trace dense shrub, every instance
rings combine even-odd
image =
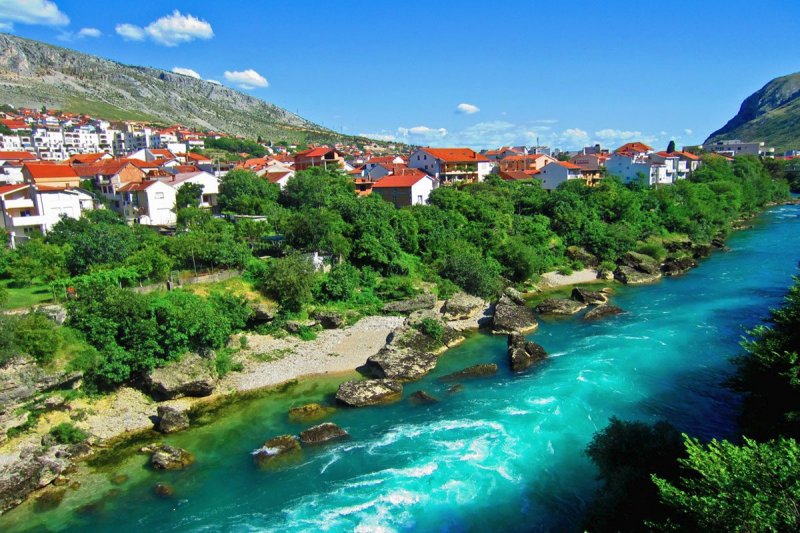
[[[75,444],[85,442],[88,438],[88,434],[83,430],[67,422],[65,422],[52,427],[49,433],[58,444]]]
[[[31,312],[16,322],[13,334],[14,344],[16,348],[32,357],[40,364],[45,364],[51,361],[61,346],[63,341],[61,333],[57,328],[56,324],[43,313],[39,312]]]

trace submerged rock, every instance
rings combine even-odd
[[[593,291],[583,288],[577,287],[572,290],[571,298],[576,301],[586,304],[599,304],[606,303],[608,299],[607,295],[599,291]]]
[[[693,258],[687,257],[668,259],[664,264],[663,269],[665,276],[673,276],[681,274],[690,269],[698,266],[698,263]]]
[[[424,391],[416,391],[409,396],[409,402],[415,405],[419,405],[439,403],[440,400]]]
[[[333,414],[336,410],[335,408],[327,406],[323,406],[317,403],[312,403],[303,406],[291,408],[288,413],[289,420],[294,423],[306,423],[322,419]]]
[[[614,274],[616,279],[624,283],[633,285],[638,284],[650,283],[656,281],[661,278],[661,273],[653,274],[639,271],[634,269],[634,268],[622,265],[618,267]]]
[[[306,444],[319,444],[334,440],[348,438],[349,434],[334,423],[327,422],[308,429],[300,433],[300,441]]]
[[[508,352],[511,369],[515,372],[523,372],[532,366],[537,362],[546,358],[548,354],[539,344],[531,341],[526,341],[525,337],[519,333],[514,333],[509,335],[508,340]]]
[[[386,303],[383,308],[383,311],[387,313],[410,313],[414,311],[425,309],[433,309],[436,304],[436,298],[434,294],[425,293],[406,300]]]
[[[623,309],[615,305],[609,304],[604,304],[596,307],[588,312],[584,315],[583,319],[587,320],[591,320],[604,318],[615,315],[620,314],[625,312]]]
[[[186,468],[195,462],[195,458],[193,454],[181,448],[167,444],[156,444],[148,446],[153,452],[150,463],[153,468],[157,470],[176,470]]]
[[[170,484],[166,483],[158,483],[154,486],[153,491],[156,496],[167,498],[174,496],[175,490]]]
[[[180,361],[169,363],[164,367],[155,369],[147,376],[145,380],[149,388],[156,397],[164,399],[173,399],[185,396],[198,397],[211,395],[215,387],[217,375],[213,360],[201,357],[198,353],[190,353],[183,356]]]
[[[117,485],[117,486],[125,484],[129,480],[129,476],[125,474],[120,474],[111,478],[110,481],[113,485]]]
[[[450,396],[463,392],[464,388],[465,387],[461,384],[455,384],[446,391],[448,395],[449,396]]]
[[[360,407],[372,405],[381,405],[395,402],[401,399],[403,390],[402,384],[398,381],[391,379],[372,379],[374,380],[354,381],[345,382],[340,385],[336,395],[336,400],[341,403],[354,407]]]
[[[498,370],[498,366],[495,364],[480,364],[469,367],[457,372],[440,377],[439,381],[445,382],[450,381],[459,381],[468,379],[483,378],[494,376]]]
[[[536,309],[539,313],[545,314],[562,315],[573,315],[586,308],[587,304],[582,302],[563,298],[549,298],[541,302]]]
[[[282,435],[265,441],[260,448],[252,452],[253,457],[256,464],[262,467],[275,465],[293,457],[302,452],[299,441],[290,435]]]
[[[387,345],[376,354],[367,359],[367,365],[376,377],[392,379],[404,382],[420,379],[436,367],[438,358],[435,354],[406,348],[397,348]]]
[[[173,433],[185,429],[189,427],[189,419],[186,412],[170,406],[158,406],[157,413],[159,418],[158,425],[158,430],[164,433]]]
[[[34,506],[34,511],[38,513],[52,510],[60,506],[66,492],[66,489],[54,489],[45,491],[35,499]]]
[[[525,305],[512,305],[501,302],[496,305],[493,321],[493,333],[508,334],[515,332],[526,333],[534,331],[538,326],[538,321],[532,309]]]

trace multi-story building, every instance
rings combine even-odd
[[[530,155],[519,155],[509,156],[499,161],[499,167],[501,172],[512,172],[516,171],[527,172],[532,172],[539,171],[547,165],[557,161],[555,158],[542,154],[532,154]]]
[[[554,161],[544,166],[534,178],[541,180],[541,185],[543,189],[551,191],[556,189],[560,184],[570,180],[580,180],[585,181],[585,177],[583,176],[581,167],[568,162],[560,161]]]
[[[444,184],[460,181],[483,181],[492,171],[494,163],[484,156],[468,148],[419,148],[411,156],[407,165],[411,168],[416,168],[437,179],[439,183]]]
[[[320,148],[313,148],[300,152],[295,155],[295,171],[302,171],[312,167],[319,166],[328,169],[345,169],[344,155],[338,150],[331,148],[322,147]]]
[[[733,157],[741,155],[751,155],[761,157],[775,157],[775,147],[766,147],[764,142],[744,142],[740,140],[724,140],[711,143],[704,144],[703,149],[709,152],[716,153]]]

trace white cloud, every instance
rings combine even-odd
[[[173,46],[196,39],[211,39],[214,35],[211,25],[204,20],[199,19],[189,14],[183,15],[176,9],[172,15],[168,15],[160,18],[147,26],[144,30],[147,35],[155,41],[166,46]]]
[[[603,129],[595,132],[595,136],[600,139],[605,140],[625,140],[630,139],[641,136],[641,132],[637,131],[625,131],[610,129]]]
[[[558,122],[558,120],[554,119],[539,119],[537,120],[536,120],[531,121],[535,123],[554,124]]]
[[[693,134],[693,130],[687,128],[683,131],[688,135],[692,135]]]
[[[98,29],[94,28],[82,28],[77,35],[79,38],[86,37],[99,37],[103,34]]]
[[[225,71],[224,76],[227,81],[243,89],[265,88],[269,86],[269,84],[267,80],[253,69],[249,69],[242,71]]]
[[[457,106],[456,111],[457,114],[465,114],[469,115],[474,114],[479,112],[481,110],[477,106],[470,104],[466,103],[462,103]]]
[[[116,25],[115,30],[117,34],[121,36],[124,40],[129,41],[143,41],[145,38],[145,33],[143,29],[137,26],[126,23]]]
[[[574,128],[565,130],[562,134],[562,138],[566,141],[573,141],[578,143],[582,143],[588,140],[588,133],[578,128]]]
[[[12,23],[8,22],[0,22],[0,31],[4,31],[8,32],[13,31],[14,27]]]
[[[180,74],[192,77],[198,79],[202,79],[200,75],[195,71],[191,69],[179,67],[174,67],[171,72],[175,73]]]
[[[13,27],[11,23],[17,23],[41,25],[54,26],[63,26],[69,24],[70,21],[68,16],[61,12],[55,3],[47,0],[0,0],[0,20],[3,21],[4,29],[10,29]]]
[[[660,134],[661,137],[669,135],[667,134],[669,133],[665,131],[661,131]]]
[[[223,85],[219,81],[211,79],[207,79],[209,80],[204,80],[206,81],[213,84],[218,85]]]

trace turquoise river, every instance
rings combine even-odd
[[[648,421],[667,419],[681,430],[702,438],[734,436],[738,398],[721,385],[733,369],[728,358],[739,352],[744,329],[756,325],[769,309],[779,304],[792,281],[800,256],[800,207],[789,206],[772,209],[754,221],[755,229],[738,232],[729,239],[730,253],[718,252],[686,275],[639,287],[616,286],[613,302],[628,311],[625,315],[590,324],[578,317],[542,321],[539,330],[528,337],[543,345],[552,357],[524,375],[513,375],[508,368],[505,337],[476,334],[441,357],[438,368],[423,380],[407,385],[405,395],[423,389],[443,400],[435,405],[413,406],[405,400],[391,406],[340,410],[330,419],[350,432],[351,440],[316,449],[305,449],[302,459],[274,472],[256,469],[250,454],[267,438],[304,429],[287,421],[286,408],[313,401],[330,401],[338,383],[351,375],[300,381],[292,386],[217,409],[203,426],[166,439],[197,454],[197,464],[179,473],[155,473],[148,468],[146,455],[129,454],[86,479],[78,490],[69,489],[59,508],[45,512],[28,503],[0,518],[0,531],[139,532],[372,531],[573,531],[578,515],[597,487],[594,469],[582,452],[594,433],[605,426],[611,416]],[[498,363],[501,372],[494,378],[464,382],[463,391],[450,395],[437,377],[476,363]],[[158,498],[152,490],[156,482],[167,482],[175,488],[174,498]],[[108,481],[119,473],[130,477],[119,488]]]

